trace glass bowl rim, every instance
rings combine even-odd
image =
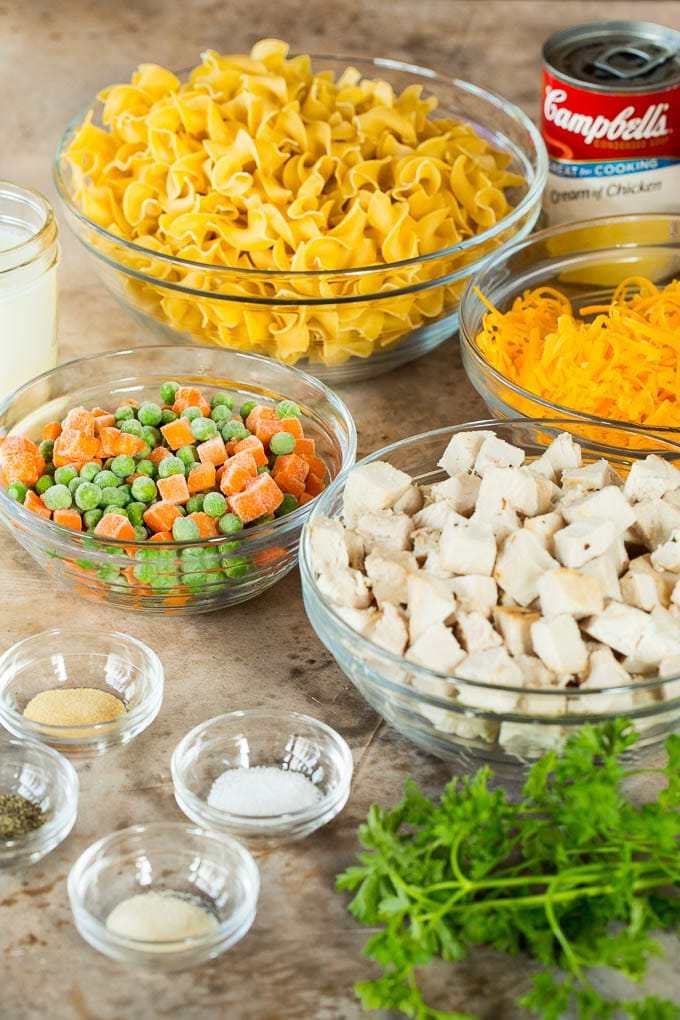
[[[388,651],[354,630],[337,612],[333,604],[322,595],[317,585],[309,548],[311,527],[316,517],[324,516],[343,488],[345,480],[342,485],[334,482],[323,492],[303,528],[300,545],[299,566],[303,595],[307,593],[339,634],[344,644],[350,647],[353,659],[363,658],[374,663],[382,660],[385,665],[410,673],[425,680],[445,681],[453,687],[483,691],[493,691],[517,695],[540,695],[548,706],[557,697],[573,700],[586,694],[590,697],[659,688],[678,681],[680,674],[603,687],[587,691],[577,688],[544,688],[493,683],[464,678],[430,669]],[[403,438],[369,454],[355,464],[355,469],[379,459],[388,459],[389,455],[399,449],[437,438],[445,438],[466,430],[478,431],[512,425],[548,427],[569,423],[577,426],[591,424],[575,418],[517,418],[481,420],[443,427]],[[407,692],[416,700],[425,700],[435,706],[450,708],[452,703],[444,697],[433,694],[377,674],[375,665],[369,681],[403,693]],[[649,434],[644,428],[617,423],[611,423],[622,431]],[[669,440],[670,446],[676,446],[680,459],[680,440],[676,444]]]
[[[70,867],[67,879],[67,890],[72,912],[77,912],[84,927],[106,944],[152,956],[166,953],[169,947],[176,947],[176,954],[187,954],[192,950],[208,947],[239,931],[255,911],[260,889],[260,875],[256,862],[246,847],[229,835],[179,821],[160,821],[136,824],[107,833],[88,845]],[[88,880],[92,868],[101,854],[116,849],[117,845],[129,838],[142,839],[146,834],[159,835],[163,833],[168,837],[171,846],[173,837],[190,839],[197,836],[230,851],[235,863],[234,873],[244,889],[244,898],[238,910],[222,920],[213,928],[203,934],[179,939],[152,941],[132,938],[113,932],[84,905],[83,883]]]
[[[174,787],[183,800],[187,800],[196,813],[212,824],[224,826],[232,823],[268,831],[273,827],[283,829],[302,824],[324,815],[344,797],[351,783],[353,774],[353,756],[348,743],[340,733],[328,724],[305,713],[283,709],[262,707],[236,710],[215,716],[197,725],[186,734],[175,747],[171,760],[171,773]],[[341,765],[339,781],[315,803],[305,807],[270,815],[252,815],[229,812],[212,807],[205,798],[197,795],[189,788],[184,778],[185,765],[183,760],[193,743],[220,723],[237,721],[252,722],[263,721],[277,717],[281,722],[290,721],[292,727],[297,722],[317,731],[317,744],[331,747],[339,754]]]
[[[0,721],[6,725],[8,719],[15,733],[19,730],[35,739],[49,740],[58,739],[67,747],[85,746],[108,734],[135,729],[138,723],[149,724],[160,710],[164,687],[164,669],[159,656],[151,647],[133,636],[115,630],[98,633],[98,638],[105,637],[118,639],[127,647],[131,646],[142,654],[146,661],[143,670],[149,689],[143,699],[130,710],[112,720],[86,725],[60,725],[27,720],[23,714],[10,706],[5,699],[5,693],[10,680],[5,674],[10,656],[30,646],[32,642],[58,636],[91,638],[91,629],[84,627],[67,628],[63,627],[50,629],[32,634],[15,643],[0,655]],[[93,645],[74,653],[79,655],[106,654]],[[45,692],[56,688],[44,687]],[[48,658],[47,651],[41,658]]]
[[[643,424],[629,423],[622,419],[611,419],[580,411],[554,403],[522,387],[491,365],[478,346],[470,328],[471,306],[475,300],[480,301],[475,290],[481,290],[486,278],[521,251],[527,251],[534,245],[543,243],[553,238],[584,231],[592,227],[599,227],[604,230],[609,226],[619,227],[623,224],[650,223],[665,220],[676,223],[680,233],[680,212],[650,212],[603,216],[560,223],[512,240],[500,250],[492,253],[466,283],[462,293],[458,309],[459,343],[462,349],[468,348],[482,369],[497,383],[509,390],[518,397],[546,409],[552,416],[563,415],[569,418],[577,418],[585,423],[645,430],[672,441],[675,435],[680,442],[680,426],[647,426]],[[642,245],[631,242],[610,245],[612,251],[620,251],[632,249],[654,248],[653,242]],[[555,258],[594,255],[606,248],[592,249],[585,248],[569,253],[556,253]],[[679,244],[668,241],[658,244],[672,244],[675,248]]]
[[[106,547],[116,547],[129,566],[128,557],[123,557],[126,549],[138,550],[148,548],[148,541],[102,538],[73,530],[43,518],[9,496],[4,485],[0,485],[0,514],[26,524],[28,533],[52,535],[66,545],[82,548],[84,538],[94,543],[87,550],[88,557],[98,562],[111,563],[114,556]],[[263,369],[282,370],[319,389],[324,398],[336,413],[346,432],[347,450],[343,452],[340,469],[329,485],[348,471],[355,461],[357,445],[357,431],[353,416],[347,404],[336,392],[319,379],[304,370],[255,353],[210,347],[204,350],[209,354],[218,354],[222,350],[231,357],[261,364]],[[213,547],[235,540],[249,542],[251,548],[258,548],[258,540],[267,545],[275,533],[277,538],[292,531],[301,524],[310,511],[312,501],[273,521],[245,528],[231,536],[222,535],[179,542],[162,542],[152,543],[160,550],[176,550],[178,554],[182,549]],[[192,344],[150,344],[142,346],[113,351],[98,352],[71,359],[34,377],[7,395],[0,403],[0,420],[16,399],[21,397],[30,387],[76,365],[97,361],[106,361],[153,352],[184,350],[196,354],[198,349]],[[140,375],[124,379],[129,382],[145,377]]]
[[[67,210],[85,226],[107,241],[128,250],[130,254],[157,259],[164,264],[180,268],[215,273],[235,272],[249,279],[275,280],[280,278],[301,279],[328,279],[339,275],[343,277],[360,277],[382,272],[404,269],[460,253],[488,240],[523,218],[536,203],[547,180],[548,170],[548,155],[540,131],[520,107],[495,92],[417,64],[389,58],[322,54],[308,54],[313,61],[335,61],[410,74],[425,81],[442,82],[487,103],[522,126],[532,144],[536,163],[532,165],[533,179],[527,181],[527,193],[509,213],[490,228],[463,241],[428,254],[396,262],[357,267],[347,270],[275,270],[243,269],[181,259],[166,253],[155,252],[120,237],[90,220],[72,201],[61,169],[68,142],[74,132],[101,101],[98,97],[74,117],[67,126],[59,142],[53,161],[53,178],[57,191]],[[162,286],[164,281],[136,271],[132,274]],[[179,76],[196,68],[185,68],[173,73]],[[104,259],[118,268],[122,264],[113,259]],[[225,298],[229,295],[210,294],[211,299]],[[463,267],[468,273],[475,265]],[[195,291],[205,297],[206,291]],[[431,286],[442,281],[431,281]],[[185,293],[187,288],[179,287]]]
[[[0,759],[6,750],[29,751],[42,758],[42,765],[51,782],[58,787],[63,787],[65,794],[63,807],[38,828],[15,839],[0,841],[0,868],[5,860],[10,862],[31,856],[42,849],[46,843],[50,843],[53,837],[57,839],[55,846],[66,838],[76,821],[80,789],[79,775],[71,761],[65,756],[49,745],[32,736],[20,737],[14,735],[0,741]]]

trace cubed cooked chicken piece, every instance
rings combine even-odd
[[[625,656],[632,655],[649,621],[649,615],[641,610],[620,602],[610,601],[602,613],[585,619],[581,625],[585,633]]]
[[[607,520],[614,526],[617,535],[623,534],[636,520],[635,512],[619,487],[610,485],[595,492],[589,493],[576,500],[570,501],[567,505],[561,504],[560,509],[565,521],[569,524],[579,520]]]
[[[492,434],[481,444],[473,466],[473,472],[482,478],[488,469],[498,467],[520,467],[525,460],[525,452],[521,448],[507,442]]]
[[[603,610],[603,596],[598,579],[591,575],[583,574],[573,569],[558,567],[547,571],[538,579],[537,588],[542,614],[547,617],[555,616],[567,613],[578,619],[599,613]]]
[[[444,583],[419,571],[409,574],[407,580],[407,605],[409,620],[409,636],[412,643],[416,640],[435,623],[447,623],[453,619],[456,609],[456,600]]]
[[[557,561],[550,555],[536,536],[525,529],[520,529],[505,540],[498,555],[493,575],[498,585],[514,599],[520,606],[529,606],[538,596],[537,582],[546,571],[558,565]]]
[[[578,569],[589,561],[605,553],[615,541],[617,536],[616,526],[610,520],[594,518],[575,520],[554,535],[555,556],[563,566]]]
[[[474,509],[476,504],[481,482],[480,478],[474,475],[460,472],[441,482],[433,484],[430,489],[429,497],[433,501],[445,500],[454,510],[465,516],[469,515]]]
[[[349,567],[349,554],[346,541],[346,532],[341,522],[324,516],[319,516],[311,520],[309,526],[311,557],[314,569],[319,574],[337,567]]]
[[[662,498],[667,492],[680,488],[680,470],[667,460],[651,453],[643,460],[633,462],[624,486],[624,493],[627,499],[632,502],[637,502],[653,498]]]
[[[331,603],[355,609],[367,609],[372,601],[372,593],[370,585],[367,579],[361,572],[348,567],[336,566],[325,571],[319,575],[317,582],[319,590]]]
[[[512,712],[517,704],[519,692],[497,689],[496,684],[507,687],[520,687],[522,680],[521,671],[504,648],[499,647],[470,653],[456,666],[456,676],[490,686],[480,687],[473,687],[463,684],[459,685],[458,699],[460,703],[480,710],[501,713]]]
[[[580,467],[582,462],[581,448],[568,433],[560,433],[540,456],[527,465],[531,470],[543,475],[552,481],[559,483],[564,471]]]
[[[680,529],[676,529],[672,533],[669,539],[651,553],[651,563],[655,568],[663,571],[667,570],[673,572],[680,573]]]
[[[391,508],[404,494],[412,484],[412,479],[407,473],[400,471],[385,461],[374,461],[367,464],[357,466],[349,473],[345,485],[343,503],[343,520],[348,527],[355,527],[360,516],[367,512]]]
[[[526,468],[500,467],[491,466],[487,468],[481,481],[475,510],[475,514],[480,517],[490,517],[509,506],[524,517],[547,513],[556,494],[559,495],[559,489],[547,479]]]
[[[357,519],[356,530],[362,540],[364,548],[367,553],[377,546],[387,548],[393,551],[405,551],[410,549],[413,520],[408,514],[391,510],[385,511],[374,511],[363,514]]]
[[[680,529],[680,506],[675,506],[671,503],[659,498],[641,500],[632,507],[635,513],[635,522],[631,529],[632,537],[650,551],[670,540],[673,530]]]
[[[489,648],[500,647],[503,643],[502,637],[494,628],[491,622],[484,616],[477,612],[468,613],[460,611],[456,614],[455,631],[463,647],[468,654]]]
[[[461,647],[450,628],[441,622],[437,622],[430,625],[416,640],[412,641],[406,653],[406,658],[417,664],[437,672],[449,674],[454,674],[456,666],[465,656],[465,652]]]
[[[478,453],[482,445],[487,439],[495,438],[495,434],[489,430],[469,431],[458,432],[451,439],[438,463],[446,472],[450,476],[471,471]]]
[[[540,618],[540,612],[520,606],[516,607],[496,605],[493,610],[493,619],[496,629],[501,636],[505,647],[512,656],[530,655],[533,650],[531,638],[531,625]]]
[[[561,479],[561,487],[564,492],[577,491],[585,492],[599,490],[609,485],[623,486],[623,480],[604,458],[579,468],[573,468],[563,471]]]
[[[526,518],[522,526],[539,538],[544,546],[551,555],[554,553],[554,536],[556,532],[563,528],[565,524],[564,519],[558,510],[553,510],[546,513]]]
[[[547,619],[543,618],[531,624],[531,638],[534,651],[548,668],[559,674],[576,674],[585,669],[588,659],[588,653],[577,623],[571,614],[564,613]]]
[[[448,582],[449,588],[456,598],[461,609],[466,612],[478,612],[488,618],[493,608],[498,602],[498,590],[495,580],[487,575],[470,574],[466,576],[455,576]]]
[[[417,571],[417,561],[411,552],[405,551],[394,551],[381,547],[375,547],[366,557],[364,566],[366,574],[370,581],[374,596],[378,606],[382,609],[388,602],[395,606],[407,603],[407,580],[410,573]]]

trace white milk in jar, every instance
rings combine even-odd
[[[16,388],[35,376],[54,367],[57,362],[57,266],[59,259],[58,232],[52,209],[44,197],[38,193],[11,183],[0,181],[0,402]]]

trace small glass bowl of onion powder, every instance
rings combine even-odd
[[[352,754],[345,740],[331,727],[309,716],[282,709],[257,708],[218,716],[196,727],[185,736],[173,753],[171,767],[176,801],[183,812],[192,820],[209,829],[230,833],[256,847],[267,847],[305,837],[332,819],[342,810],[349,796],[353,767]]]
[[[187,969],[213,959],[244,937],[254,921],[259,891],[259,871],[250,853],[233,838],[176,822],[163,822],[134,826],[108,834],[87,848],[70,869],[67,886],[75,924],[82,937],[94,948],[113,959],[166,971]]]
[[[24,867],[37,862],[62,842],[73,828],[77,815],[79,788],[78,774],[70,761],[53,749],[38,741],[0,737],[0,869]]]
[[[157,715],[162,701],[164,677],[163,667],[157,655],[140,641],[122,633],[94,631],[85,627],[50,630],[35,634],[10,647],[0,658],[0,722],[15,735],[37,738],[68,754],[96,753],[126,743],[147,727]]]

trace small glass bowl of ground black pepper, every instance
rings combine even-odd
[[[234,839],[175,821],[132,826],[106,835],[86,849],[71,868],[68,879],[68,893],[76,927],[83,938],[99,952],[120,961],[166,971],[187,969],[213,959],[244,937],[254,921],[259,891],[259,871],[250,853]]]
[[[36,741],[0,737],[0,869],[21,867],[35,863],[61,843],[70,832],[76,820],[79,788],[78,776],[72,764],[54,749]]]
[[[93,632],[91,628],[48,629],[11,646],[0,658],[0,721],[12,734],[39,739],[67,754],[95,753],[126,743],[146,728],[157,715],[162,702],[164,674],[158,655],[140,641],[119,632]]]
[[[173,753],[171,765],[176,801],[183,812],[191,819],[206,828],[229,833],[257,848],[266,848],[305,837],[330,821],[340,812],[348,800],[353,769],[352,754],[345,740],[328,725],[311,717],[285,709],[256,708],[217,716],[196,727],[185,736]]]

